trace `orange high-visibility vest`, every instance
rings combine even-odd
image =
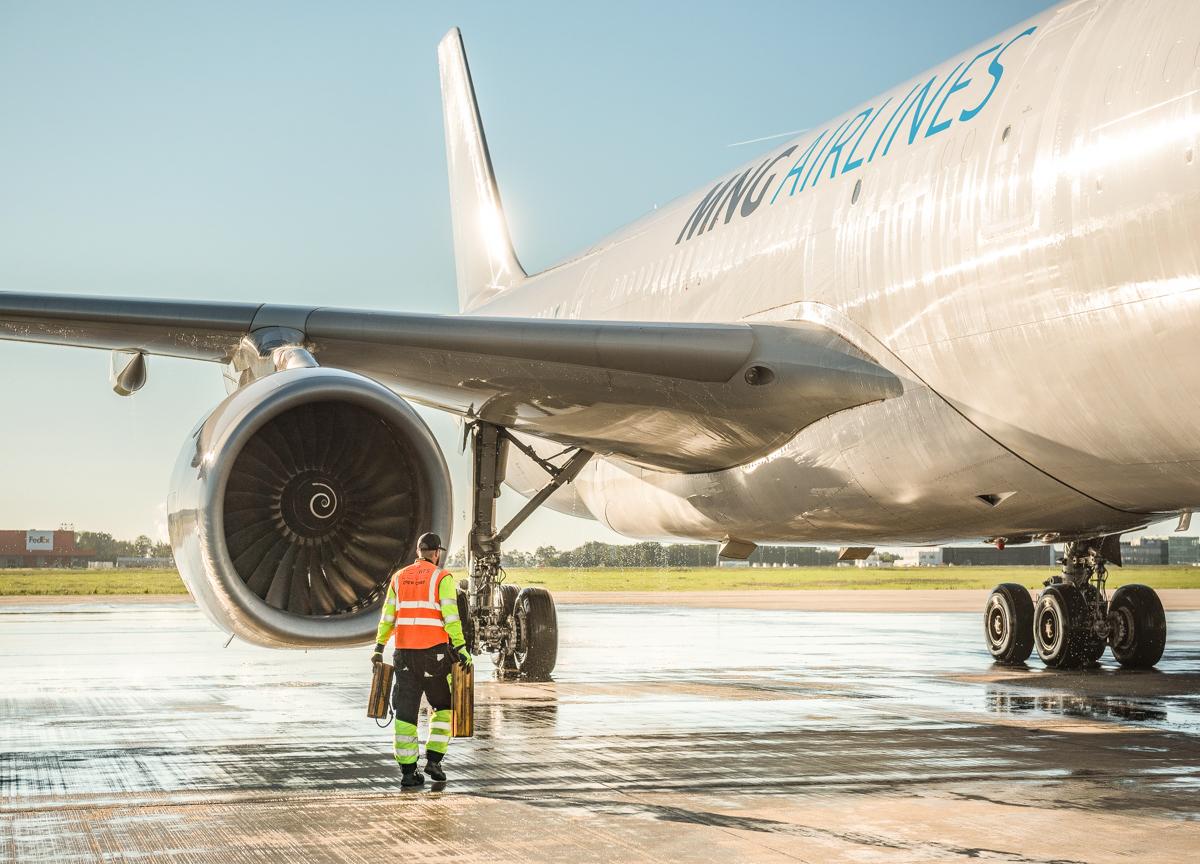
[[[445,629],[438,596],[441,579],[451,575],[427,560],[421,559],[393,573],[393,587],[396,597],[396,614],[394,635],[396,649],[422,649],[446,644],[451,640]]]

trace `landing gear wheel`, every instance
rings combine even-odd
[[[1048,667],[1069,669],[1078,668],[1091,661],[1093,635],[1090,626],[1090,617],[1086,599],[1079,589],[1068,583],[1049,585],[1040,594],[1034,610],[1034,640],[1039,656]]]
[[[515,657],[515,647],[506,640],[493,657],[494,664],[501,678],[512,678],[521,673]],[[510,621],[514,619],[517,600],[520,590],[517,586],[504,583],[499,586],[500,590],[503,613],[503,620]]]
[[[520,592],[518,586],[505,583],[500,585],[504,612],[506,618],[514,613],[517,598]]]
[[[1023,664],[1032,653],[1034,642],[1033,628],[1034,614],[1034,604],[1027,589],[1021,585],[1013,583],[1004,583],[994,588],[988,599],[984,613],[985,636],[991,656],[999,663],[1017,665]]]
[[[1166,618],[1160,599],[1148,585],[1130,584],[1115,590],[1109,605],[1109,618],[1113,625],[1110,640],[1113,656],[1123,666],[1130,668],[1151,668],[1162,658],[1166,637]]]
[[[516,665],[522,675],[532,680],[549,680],[557,659],[558,637],[556,609],[551,595],[546,589],[529,587],[520,591],[516,601],[515,610],[518,639],[514,656]]]

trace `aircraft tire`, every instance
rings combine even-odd
[[[1116,589],[1109,604],[1110,620],[1113,624],[1110,643],[1114,658],[1123,666],[1130,668],[1151,668],[1161,659],[1165,647],[1166,635],[1166,617],[1160,598],[1151,587],[1140,584],[1132,584]]]
[[[558,636],[556,609],[551,593],[542,588],[527,587],[522,590],[516,600],[516,609],[518,640],[514,657],[518,669],[522,676],[530,680],[549,681],[557,660]]]
[[[1087,602],[1082,592],[1073,585],[1063,583],[1049,586],[1042,591],[1035,605],[1034,616],[1034,640],[1039,656],[1046,665],[1053,668],[1074,669],[1091,662],[1092,637]]]
[[[1033,624],[1034,614],[1034,604],[1027,589],[1021,585],[1013,583],[1004,583],[994,588],[986,603],[984,617],[985,638],[990,653],[996,662],[1001,664],[1022,665],[1030,656],[1034,646]]]
[[[505,583],[500,585],[504,611],[506,618],[514,614],[516,601],[520,591],[518,586]]]

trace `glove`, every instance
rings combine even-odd
[[[383,654],[384,644],[377,643],[371,659],[373,669],[376,666],[383,662]]]
[[[457,646],[452,646],[452,654],[453,658],[456,663],[465,667],[469,667],[473,665],[473,658],[465,643]]]

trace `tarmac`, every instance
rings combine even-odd
[[[1170,611],[1168,653],[1156,672],[1124,673],[1106,655],[1101,668],[1073,673],[995,667],[983,647],[981,612],[834,612],[585,603],[560,605],[561,652],[553,683],[501,683],[478,676],[476,737],[452,742],[445,789],[401,792],[388,733],[365,716],[370,648],[286,653],[231,643],[187,603],[114,601],[11,603],[0,606],[0,862],[164,861],[209,862],[371,862],[426,855],[466,862],[549,861],[1009,861],[1013,862],[1190,861],[1200,860],[1200,611]]]

